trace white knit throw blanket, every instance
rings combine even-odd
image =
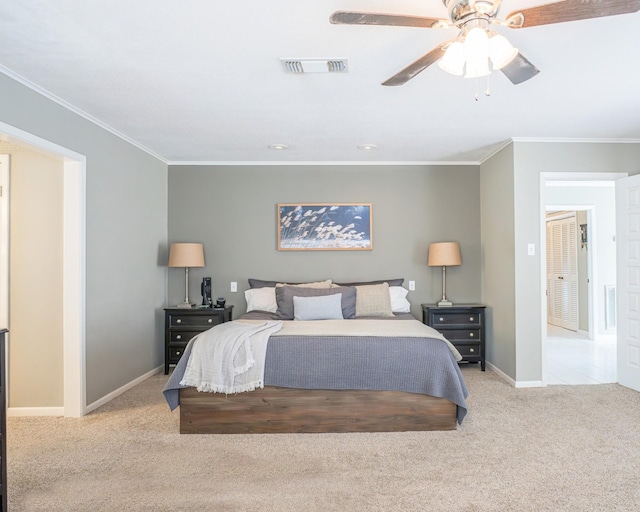
[[[192,348],[181,385],[196,387],[198,391],[224,393],[229,394],[250,391],[264,387],[264,365],[269,336],[282,328],[282,321],[234,321],[220,324],[196,336],[191,340]]]

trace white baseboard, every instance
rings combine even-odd
[[[56,416],[63,417],[65,409],[64,407],[8,407],[6,416],[11,417]],[[163,364],[109,394],[86,407],[87,414],[105,404],[154,375],[160,373],[164,368]]]
[[[508,383],[512,386],[516,388],[544,387],[542,381],[516,381],[501,370],[491,363],[487,361],[486,366],[503,380]]]
[[[157,374],[164,370],[164,365],[162,365],[146,373],[125,385],[94,402],[86,407],[86,414],[91,412],[104,405],[115,398],[156,374]]]
[[[530,388],[541,387],[545,387],[545,386],[542,381],[516,381],[515,386],[517,388]]]
[[[55,416],[64,417],[64,407],[9,407],[7,410],[7,417],[22,417],[45,416]]]

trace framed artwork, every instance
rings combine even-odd
[[[293,204],[278,204],[278,250],[372,250],[372,205],[365,203],[297,203]]]

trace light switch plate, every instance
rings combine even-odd
[[[411,291],[415,291],[415,281],[409,281],[409,290]]]
[[[230,291],[233,292],[237,292],[237,282],[231,282],[230,287]]]
[[[533,243],[529,243],[528,246],[528,255],[530,256],[534,256],[535,254],[535,244]]]

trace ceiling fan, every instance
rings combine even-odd
[[[437,61],[439,66],[449,73],[474,78],[490,74],[489,60],[495,69],[500,69],[513,84],[519,84],[535,76],[540,71],[503,37],[490,29],[491,25],[505,26],[513,29],[637,12],[640,8],[640,0],[566,0],[519,10],[511,13],[503,20],[496,18],[502,0],[442,0],[448,11],[449,20],[418,16],[347,11],[336,11],[329,17],[332,24],[401,26],[428,28],[445,28],[456,27],[461,30],[455,39],[443,42],[381,84],[387,86],[395,86],[403,84]]]

